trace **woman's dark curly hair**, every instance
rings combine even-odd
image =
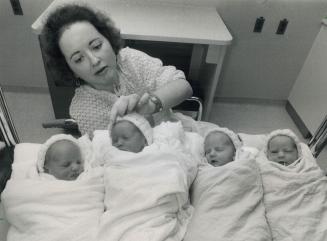
[[[66,27],[76,22],[85,21],[91,23],[97,30],[100,33],[109,41],[116,55],[123,46],[123,41],[121,37],[120,32],[109,17],[100,12],[96,12],[86,6],[71,4],[60,7],[52,13],[48,17],[41,34],[43,51],[44,50],[47,57],[47,63],[48,68],[56,68],[62,78],[67,79],[67,77],[73,77],[73,73],[70,69],[59,47],[59,40]]]

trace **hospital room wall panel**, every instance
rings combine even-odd
[[[14,15],[9,0],[0,1],[0,27],[1,31],[0,44],[0,74],[1,78],[0,83],[3,87],[10,86],[22,86],[47,88],[47,85],[45,73],[39,45],[37,38],[32,32],[30,26],[38,15],[50,4],[51,0],[29,0],[21,1],[20,0],[24,15],[22,16]]]
[[[220,82],[217,89],[216,96],[234,98],[253,98],[279,100],[286,100],[300,70],[318,32],[320,27],[320,21],[327,11],[327,2],[323,0],[319,1],[303,0],[305,1],[271,1],[245,1],[253,4],[242,4],[241,7],[234,1],[225,2],[218,7],[219,12],[230,31],[234,39],[227,53],[224,64]],[[288,18],[289,24],[284,35],[277,35],[276,32],[279,21],[285,18]],[[262,16],[266,19],[261,33],[254,33],[253,29],[256,18]],[[231,2],[235,5],[231,6]]]
[[[325,24],[321,25],[321,29],[299,74],[289,96],[288,100],[309,130],[313,133],[315,133],[327,114],[327,110],[326,106],[327,102],[327,71],[326,67],[327,55],[327,19]]]

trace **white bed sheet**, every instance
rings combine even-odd
[[[27,175],[31,167],[36,163],[38,151],[42,144],[34,143],[20,143],[15,146],[14,155],[14,161],[12,167],[12,178],[25,178]],[[260,150],[263,146],[266,135],[262,134],[260,135],[255,135],[243,133],[239,133],[240,138],[241,138],[246,146],[252,147],[256,148]],[[0,220],[0,241],[6,241],[6,237],[8,229],[8,224],[3,214],[1,217],[4,220]],[[4,213],[1,209],[1,205],[0,204],[0,213]],[[102,133],[103,138],[103,132]]]

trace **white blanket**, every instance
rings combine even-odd
[[[96,168],[80,175],[85,174],[84,178],[78,179],[74,181],[65,181],[54,179],[47,180],[43,178],[17,179],[13,179],[9,180],[5,189],[1,196],[4,207],[7,220],[11,225],[8,234],[7,241],[41,241],[45,240],[52,241],[93,241],[96,234],[99,223],[99,219],[104,211],[104,196],[103,173],[103,168]]]
[[[140,153],[132,153],[121,151],[115,148],[112,149],[108,152],[105,173],[105,182],[106,190],[105,205],[107,209],[102,218],[98,240],[118,241],[181,241],[184,236],[187,224],[192,212],[188,199],[188,189],[187,166],[184,165],[186,156],[182,154],[175,154],[171,149],[153,144],[147,147]]]
[[[279,241],[327,241],[327,180],[322,171],[318,166],[307,145],[301,144],[303,157],[291,165],[286,167],[274,162],[269,161],[262,153],[257,159],[261,171],[264,189],[264,201],[266,209],[268,222],[271,228],[274,240]]]
[[[265,218],[265,211],[263,203],[263,194],[261,178],[256,164],[252,155],[240,155],[239,159],[220,167],[214,167],[208,164],[201,166],[192,187],[191,201],[194,206],[194,213],[187,230],[185,241],[267,241],[271,240],[271,236],[269,228]]]

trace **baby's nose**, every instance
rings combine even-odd
[[[76,163],[73,163],[72,166],[72,170],[75,171],[79,170],[80,169],[80,165]]]
[[[117,146],[122,146],[123,145],[123,141],[122,138],[119,138],[116,143],[117,143]]]
[[[278,157],[283,157],[284,156],[284,152],[283,151],[279,151],[278,153]]]
[[[214,156],[215,154],[214,150],[210,150],[208,153],[209,156]]]

